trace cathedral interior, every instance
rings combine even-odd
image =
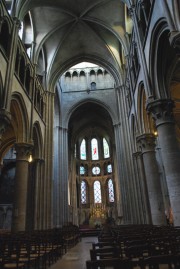
[[[55,0],[0,0],[0,229],[16,232],[53,229],[68,224],[93,228],[102,226],[108,218],[117,225],[144,224],[180,226],[180,2],[175,0]]]

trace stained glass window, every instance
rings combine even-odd
[[[87,202],[87,188],[86,183],[87,182],[83,181],[81,183],[81,202],[82,204],[86,204]]]
[[[99,181],[95,181],[94,184],[94,202],[97,203],[101,203],[102,202],[101,191],[101,186]]]
[[[109,202],[114,202],[114,188],[112,180],[113,179],[109,179],[108,182],[108,186],[109,198]]]
[[[85,173],[85,169],[83,165],[81,165],[80,168],[80,175],[84,175]]]
[[[98,148],[98,144],[97,139],[93,138],[91,141],[91,148],[92,156],[92,160],[98,160],[99,159]]]
[[[92,168],[92,171],[93,175],[97,175],[100,174],[100,168],[97,166],[96,166]]]
[[[80,155],[82,160],[86,160],[86,143],[84,138],[81,143],[80,150]]]
[[[104,154],[104,158],[109,158],[110,156],[109,150],[109,146],[106,139],[104,137],[103,139],[103,144]]]
[[[108,164],[107,168],[107,172],[110,173],[112,173],[112,165],[110,164]]]

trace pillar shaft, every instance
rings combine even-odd
[[[67,224],[68,220],[68,136],[67,138],[68,134],[67,129],[65,128],[60,127],[59,130],[59,173],[58,192],[59,196],[58,194],[59,199],[58,204],[59,215],[58,226],[63,226],[61,225]]]
[[[142,152],[137,152],[133,154],[137,164],[138,175],[139,183],[139,196],[141,196],[142,203],[143,219],[144,223],[149,224],[151,224],[152,223],[150,207],[148,196],[148,192],[147,188],[146,179],[144,168]]]
[[[175,227],[180,225],[180,166],[179,162],[180,158],[180,152],[178,142],[176,137],[175,124],[173,116],[173,107],[174,105],[172,101],[164,99],[165,100],[160,100],[152,101],[147,104],[147,110],[152,113],[154,119],[156,123],[156,127],[158,132],[159,142],[162,154],[162,159],[164,167],[166,178],[168,189],[170,201],[173,214],[174,223]]]
[[[165,211],[163,202],[163,198],[161,188],[161,184],[159,174],[158,167],[155,154],[155,139],[154,135],[150,134],[144,134],[137,137],[137,141],[142,152],[146,179],[150,208],[151,212],[152,222],[155,225],[164,225],[165,223]]]
[[[16,144],[16,150],[17,154],[16,161],[16,168],[15,183],[14,204],[13,219],[13,223],[12,228],[13,232],[24,231],[26,230],[27,210],[27,199],[28,189],[27,191],[28,183],[28,176],[29,176],[28,172],[29,168],[29,164],[28,160],[30,155],[30,153],[32,146],[31,144],[19,143],[20,144]]]

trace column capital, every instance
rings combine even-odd
[[[151,152],[155,151],[156,142],[155,144],[156,139],[155,135],[150,133],[146,133],[141,135],[140,135],[136,137],[136,139],[138,146],[139,150],[141,150],[142,154],[149,152]]]
[[[20,30],[21,28],[21,22],[17,17],[13,17],[14,24],[17,28],[18,29]]]
[[[121,122],[117,122],[112,125],[115,127],[120,127],[121,126]]]
[[[25,143],[21,142],[23,143],[17,143],[15,144],[16,156],[16,160],[21,160],[28,161],[28,160],[33,148],[33,144],[29,143]]]
[[[171,31],[169,35],[169,40],[172,47],[175,48],[180,49],[180,32],[178,31]]]
[[[168,123],[174,124],[173,110],[174,104],[173,100],[169,99],[160,99],[152,101],[147,101],[146,109],[147,111],[148,112],[152,114],[152,116],[156,123],[156,127],[158,127],[160,125]]]
[[[68,132],[68,128],[60,126],[58,126],[59,130],[63,131]]]
[[[45,160],[41,158],[34,158],[33,161],[38,164],[41,164],[45,162]]]
[[[131,18],[133,19],[134,11],[135,13],[135,6],[136,5],[132,4],[129,9],[129,13]]]
[[[119,90],[123,90],[124,86],[125,88],[124,83],[123,85],[119,85],[115,87],[115,89],[121,91]]]
[[[136,159],[142,156],[142,151],[136,151],[138,152],[134,152],[133,151],[132,156]]]

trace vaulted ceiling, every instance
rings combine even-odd
[[[120,73],[121,68],[122,52],[127,53],[127,41],[125,35],[125,8],[124,3],[120,0],[35,0],[19,0],[14,8],[16,16],[23,20],[24,16],[30,11],[33,28],[35,49],[35,61],[38,61],[39,52],[42,50],[45,59],[47,76],[48,80],[56,79],[63,72],[72,65],[85,60],[104,65],[107,69],[108,66],[115,70],[115,72]]]

